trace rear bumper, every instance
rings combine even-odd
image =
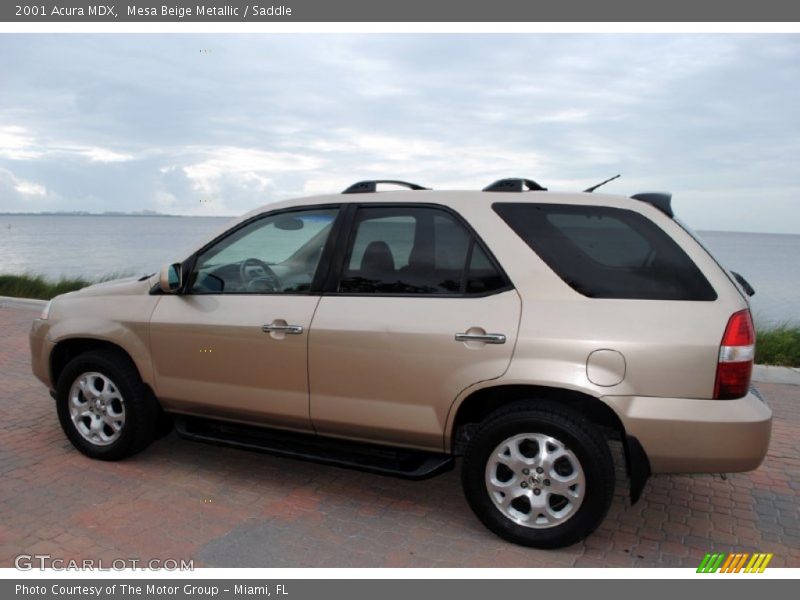
[[[635,437],[641,444],[648,458],[652,473],[678,472],[687,473],[735,472],[754,470],[759,466],[767,453],[771,432],[772,412],[756,393],[752,391],[746,396],[735,400],[713,400],[628,396],[610,396],[602,398],[617,412],[625,427],[627,435]]]

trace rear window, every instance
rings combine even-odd
[[[495,203],[492,208],[568,285],[585,296],[596,298],[711,301],[718,296],[703,274],[689,257],[666,233],[647,218],[637,212],[611,207],[518,203]]]

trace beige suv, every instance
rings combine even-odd
[[[744,279],[723,269],[672,212],[669,194],[611,195],[547,192],[529,179],[500,180],[482,191],[433,191],[401,182],[359,182],[342,193],[271,204],[252,212],[182,262],[165,267],[159,275],[100,284],[55,298],[34,323],[30,337],[34,374],[52,390],[62,428],[76,448],[90,457],[114,461],[141,451],[173,424],[181,436],[410,478],[425,478],[452,467],[460,455],[465,495],[478,518],[497,535],[520,544],[548,548],[570,545],[593,531],[604,518],[614,494],[615,470],[608,440],[622,443],[634,503],[651,473],[755,470],[767,453],[772,412],[749,385],[755,342]],[[409,190],[377,192],[377,183],[399,183]]]

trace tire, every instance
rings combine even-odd
[[[614,463],[607,442],[592,425],[578,414],[559,405],[542,401],[516,403],[489,416],[481,425],[466,450],[462,470],[462,483],[467,500],[475,514],[487,528],[502,538],[520,545],[549,549],[572,545],[592,533],[603,520],[610,507],[614,492],[615,474]]]
[[[58,415],[61,426],[73,446],[88,457],[103,460],[120,460],[136,454],[146,448],[154,440],[158,421],[158,404],[147,391],[135,367],[127,356],[120,352],[108,351],[92,351],[80,355],[69,362],[60,375],[56,388],[56,402]]]

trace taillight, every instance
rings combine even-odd
[[[735,313],[730,317],[720,346],[714,393],[714,399],[733,399],[745,396],[749,389],[755,350],[755,331],[749,310],[746,309]]]

